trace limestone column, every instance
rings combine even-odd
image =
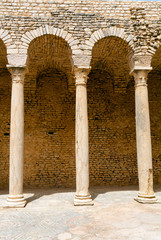
[[[23,66],[15,67],[11,66],[7,66],[11,74],[12,80],[12,85],[11,108],[11,112],[10,145],[10,163],[9,186],[9,195],[7,199],[7,206],[10,207],[24,207],[26,204],[26,202],[23,195],[23,172],[24,150],[24,81],[25,67]]]
[[[93,205],[93,200],[92,202],[91,196],[88,189],[89,189],[89,156],[88,135],[88,123],[87,102],[87,89],[86,85],[89,71],[89,69],[83,69],[75,68],[74,72],[75,76],[76,84],[76,128],[75,137],[76,143],[75,147],[76,147],[75,151],[76,155],[76,192],[74,201],[74,205]]]
[[[150,129],[150,119],[149,112],[148,95],[147,82],[148,70],[134,70],[133,75],[134,75],[135,83],[135,99],[136,121],[136,131],[137,153],[138,170],[139,186],[139,191],[138,196],[135,200],[142,203],[153,203],[157,201],[157,200],[154,194],[153,187],[153,181],[152,158],[151,136]]]

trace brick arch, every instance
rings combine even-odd
[[[150,54],[152,59],[154,55],[155,55],[159,48],[161,48],[161,35],[157,37],[159,37],[159,40],[155,41],[155,48],[154,46],[150,46],[147,51],[149,54],[149,56]]]
[[[13,48],[15,48],[15,45],[11,44],[12,42],[12,38],[8,30],[5,30],[1,28],[0,31],[0,38],[3,42],[6,48],[7,52],[8,55],[11,51],[12,53]]]
[[[148,60],[146,60],[148,64],[145,64],[149,66],[150,69],[151,67],[152,66],[153,68],[152,64],[153,66],[153,62],[156,57],[158,54],[158,52],[161,52],[161,35],[159,35],[158,38],[158,40],[154,41],[156,42],[152,44],[154,45],[148,46],[148,48],[146,54],[146,55],[144,54],[144,58],[146,57]],[[138,51],[137,54],[142,53],[140,49],[139,53]],[[143,54],[141,54],[139,55],[143,55]],[[159,58],[158,58],[159,60],[161,59]],[[145,59],[144,60],[145,63]]]
[[[121,38],[122,39],[127,42],[130,47],[131,47],[133,51],[134,49],[133,40],[133,36],[131,34],[129,35],[126,33],[125,32],[123,28],[111,27],[110,28],[106,28],[100,29],[92,33],[92,34],[89,40],[86,41],[86,45],[87,45],[89,50],[92,50],[93,47],[96,42],[106,37],[112,36]]]
[[[22,51],[27,54],[27,51],[30,44],[32,40],[33,40],[38,37],[49,34],[57,36],[63,38],[69,45],[71,49],[72,53],[73,54],[77,53],[75,52],[79,49],[78,45],[79,41],[80,40],[74,39],[73,35],[62,29],[56,28],[52,26],[46,25],[45,26],[37,28],[37,29],[29,31],[24,34],[23,35],[21,39],[22,43],[20,49],[24,49]]]
[[[12,39],[10,34],[8,30],[0,29],[0,38],[4,43],[6,47],[7,48],[10,44],[12,41]]]
[[[124,41],[124,44],[125,42],[127,46],[127,50],[128,64],[130,68],[130,70],[133,69],[134,63],[134,57],[133,59],[134,53],[134,48],[133,39],[133,35],[128,35],[123,28],[111,27],[110,28],[106,28],[100,29],[94,32],[93,33],[90,38],[89,41],[86,41],[87,46],[89,46],[89,51],[91,51],[91,55],[90,56],[91,60],[90,65],[92,64],[93,55],[93,51],[96,44],[97,46],[98,41],[104,40],[108,38],[106,37],[115,37],[119,39]]]
[[[150,58],[150,63],[154,71],[155,69],[160,70],[161,66],[161,42],[159,41],[155,43],[156,46],[154,50],[154,48],[152,49],[151,47]]]

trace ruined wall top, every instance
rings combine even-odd
[[[130,1],[108,0],[92,0],[94,1],[82,0],[73,1],[71,0],[63,0],[65,1],[59,0],[56,1],[52,0],[2,0],[0,4],[0,13],[3,15],[19,16],[34,17],[43,17],[52,18],[52,12],[56,12],[63,11],[68,13],[85,14],[93,14],[95,13],[100,14],[104,17],[111,18],[116,18],[116,17],[120,19],[125,18],[129,18],[130,14],[130,9],[139,7],[140,8],[144,8],[146,12],[146,15],[152,19],[158,19],[161,14],[161,1]]]
[[[130,48],[129,54],[131,59],[132,50],[135,56],[134,62],[139,65],[143,62],[145,66],[150,66],[151,57],[159,47],[161,42],[161,1],[129,1],[107,0],[96,0],[92,1],[82,0],[75,1],[69,0],[56,0],[2,0],[0,3],[0,38],[3,42],[5,44],[8,57],[8,62],[12,65],[14,61],[18,64],[25,64],[30,43],[35,39],[43,35],[50,34],[63,38],[67,42],[71,49],[72,53],[72,57],[75,65],[83,67],[89,66],[92,54],[92,50],[96,42],[103,38],[112,36],[121,38],[123,41],[127,42]],[[140,60],[138,56],[147,56]]]

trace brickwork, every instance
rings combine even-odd
[[[24,182],[25,186],[74,186],[75,184],[75,160],[74,156],[75,150],[74,136],[75,124],[75,106],[74,102],[75,97],[74,93],[70,93],[68,90],[67,77],[63,74],[55,71],[47,72],[41,75],[37,81],[37,85],[34,94],[30,90],[30,85],[26,83],[25,92],[25,155],[24,178]]]
[[[137,183],[137,168],[135,144],[135,116],[134,89],[132,80],[126,86],[126,91],[123,87],[121,92],[114,88],[113,81],[106,71],[91,71],[88,87],[89,111],[89,127],[90,159],[90,167],[91,181],[93,185],[101,184],[99,185],[132,184]]]
[[[133,44],[135,45],[137,52],[144,51],[148,49],[149,53],[153,53],[158,45],[160,38],[160,26],[159,22],[160,10],[160,2],[110,1],[78,1],[74,3],[71,1],[36,1],[22,1],[3,1],[0,7],[0,11],[3,17],[1,17],[2,38],[8,48],[8,53],[23,53],[26,51],[25,47],[30,38],[29,35],[25,41],[23,37],[26,32],[32,31],[31,38],[36,37],[40,34],[33,31],[42,27],[44,30],[46,25],[47,25],[59,30],[52,33],[57,34],[64,31],[70,34],[74,41],[78,41],[79,49],[75,49],[74,54],[81,52],[85,55],[90,55],[90,44],[88,41],[93,33],[100,29],[120,28],[126,32],[127,36],[132,35],[133,37]],[[116,34],[114,29],[113,34]]]
[[[75,81],[73,71],[73,66],[91,68],[87,85],[88,89],[89,135],[90,181],[91,185],[119,185],[135,184],[137,180],[137,169],[136,154],[134,81],[129,74],[134,66],[153,67],[153,71],[149,75],[149,99],[151,118],[152,142],[153,148],[154,182],[161,182],[161,143],[160,120],[161,104],[160,100],[161,88],[161,49],[160,45],[161,33],[161,24],[160,20],[161,10],[161,2],[114,1],[110,0],[96,1],[77,1],[17,0],[3,0],[0,4],[0,117],[1,124],[0,129],[0,187],[4,189],[8,184],[10,107],[11,78],[7,70],[7,64],[16,66],[23,65],[27,66],[25,78],[25,153],[24,182],[25,186],[75,186]]]
[[[152,144],[153,161],[154,173],[154,182],[156,182],[161,183],[161,126],[160,122],[161,102],[161,76],[159,72],[151,72],[149,75],[148,85],[149,87],[149,102],[150,110],[151,124]]]
[[[1,124],[0,125],[0,173],[1,171],[0,178],[0,188],[4,188],[8,187],[9,175],[9,143],[10,123],[10,115],[11,89],[11,80],[10,75],[7,71],[3,70],[1,70],[0,75],[0,120]]]

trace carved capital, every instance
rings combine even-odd
[[[88,75],[90,71],[90,69],[80,68],[74,68],[75,82],[76,85],[85,85],[87,84],[88,76]]]
[[[24,80],[25,72],[26,69],[25,66],[17,66],[19,67],[12,66],[8,66],[8,69],[11,74],[12,78],[12,83],[19,83],[24,84]]]
[[[147,86],[147,82],[148,72],[150,71],[146,70],[134,70],[132,74],[133,74],[135,81],[135,87],[143,86]]]

